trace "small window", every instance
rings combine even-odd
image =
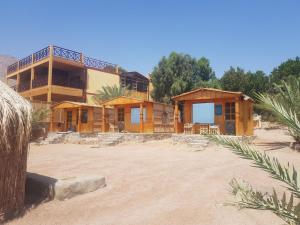
[[[118,108],[118,121],[120,122],[124,122],[124,108]]]
[[[131,108],[131,123],[134,124],[139,124],[140,122],[140,108]],[[146,108],[143,108],[143,117],[145,123],[146,120]]]
[[[88,111],[89,110],[86,109],[82,110],[81,117],[81,123],[87,123],[88,121]]]
[[[221,104],[217,104],[216,106],[215,104],[215,115],[217,116],[221,116],[222,114],[222,105]]]

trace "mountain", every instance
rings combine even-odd
[[[0,79],[1,81],[5,81],[6,71],[8,66],[18,61],[19,60],[15,57],[6,55],[0,55]]]

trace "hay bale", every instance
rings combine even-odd
[[[26,174],[27,159],[28,141],[30,136],[31,126],[31,107],[30,103],[6,85],[0,81],[0,191],[0,221],[6,219],[19,213],[23,209],[24,203],[25,184]]]

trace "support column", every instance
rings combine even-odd
[[[52,78],[53,62],[53,46],[50,46],[49,61],[48,76],[48,86],[47,101],[50,102],[52,101],[51,97],[52,93],[51,87],[52,83]]]
[[[144,121],[143,106],[142,102],[140,105],[140,133],[143,133],[144,129],[144,123],[143,125]]]
[[[20,79],[20,75],[18,72],[17,76],[16,87],[16,92],[19,92]]]
[[[178,101],[175,101],[175,108],[174,115],[174,119],[175,133],[179,133],[178,124],[178,118],[179,114],[178,107]]]
[[[104,134],[105,130],[105,122],[106,124],[105,117],[105,107],[103,104],[102,109],[102,131]]]
[[[31,69],[31,75],[30,86],[30,90],[31,90],[33,86],[32,87],[33,81],[35,78],[35,70],[33,66]],[[31,93],[30,94],[30,100],[33,100],[33,97]]]
[[[235,134],[238,135],[242,135],[240,131],[240,108],[239,99],[235,99]]]
[[[77,132],[79,132],[80,134],[81,130],[81,123],[82,109],[83,108],[79,107],[78,114],[78,125]]]

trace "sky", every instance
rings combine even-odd
[[[88,56],[117,64],[130,71],[137,71],[145,75],[149,74],[163,56],[167,56],[173,51],[189,54],[194,57],[199,58],[203,56],[209,59],[212,67],[218,78],[231,66],[236,67],[238,66],[248,71],[262,70],[268,73],[282,62],[289,58],[293,58],[300,55],[300,0],[213,0],[201,1],[141,0],[137,1],[121,0],[117,1],[85,0],[48,0],[25,0],[1,0],[0,5],[0,54],[11,55],[20,58],[24,57],[46,46],[51,44],[82,52]]]

